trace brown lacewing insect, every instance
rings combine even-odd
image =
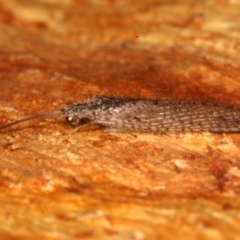
[[[142,132],[159,134],[170,132],[177,133],[188,132],[205,132],[207,131],[216,133],[231,132],[240,132],[240,108],[213,103],[178,100],[166,100],[135,98],[115,97],[101,96],[95,96],[92,100],[87,102],[67,105],[65,108],[33,116],[23,119],[1,126],[0,130],[7,128],[19,123],[35,119],[46,118],[66,118],[67,122],[76,127],[83,127],[89,124],[96,124],[102,126],[106,131],[129,132]]]

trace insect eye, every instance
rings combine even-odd
[[[83,126],[88,124],[90,123],[90,119],[86,118],[79,118],[75,116],[69,116],[71,117],[66,117],[66,121],[71,125],[75,127]]]
[[[72,116],[68,117],[65,119],[69,122],[70,122],[74,119],[73,118]]]
[[[67,118],[66,116],[66,121],[72,125],[75,126],[77,123],[77,118],[73,116],[68,116]]]

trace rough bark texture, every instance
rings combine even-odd
[[[170,135],[104,133],[99,129],[91,127],[87,129],[75,131],[62,119],[54,120],[34,121],[15,126],[0,133],[0,239],[182,239],[239,239],[240,235],[240,195],[240,134],[213,134],[209,133]],[[8,0],[0,2],[0,124],[4,124],[27,116],[64,107],[68,102],[81,102],[97,94],[139,97],[212,101],[240,107],[240,2],[231,0],[194,1],[188,0],[109,1],[39,0]]]

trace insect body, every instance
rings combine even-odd
[[[54,118],[65,117],[70,124],[76,127],[83,127],[89,124],[98,124],[110,131],[129,132],[168,133],[166,132],[180,133],[189,131],[194,132],[203,132],[207,131],[212,132],[240,132],[240,109],[234,107],[214,103],[176,100],[164,100],[137,98],[114,97],[102,96],[96,96],[90,101],[77,104],[68,104],[65,108],[20,120],[0,127],[0,130],[11,126],[21,122],[38,118]]]

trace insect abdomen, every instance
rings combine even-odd
[[[205,131],[214,132],[240,132],[240,110],[236,108],[218,104],[187,101],[175,101],[140,99],[141,100],[133,99],[134,100],[129,99],[124,103],[123,101],[121,105],[111,105],[112,111],[109,115],[107,111],[95,122],[108,127],[110,129],[118,129],[124,131],[159,133],[174,132],[180,133],[183,132],[207,132]]]

